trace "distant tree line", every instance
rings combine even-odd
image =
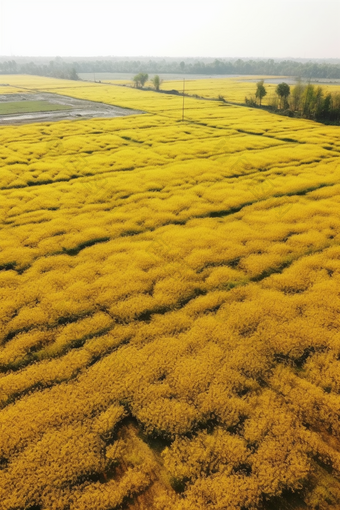
[[[287,83],[283,82],[276,86],[275,93],[269,100],[269,107],[279,113],[290,116],[301,117],[321,122],[339,124],[340,122],[340,92],[330,92],[320,86],[314,85],[310,83],[303,83],[299,78],[292,89]],[[264,84],[264,80],[260,80],[256,85],[255,95],[245,98],[245,103],[250,106],[254,106],[261,105],[261,100],[267,93]]]
[[[24,64],[18,64],[15,60],[6,61],[0,64],[0,74],[24,74],[44,76],[51,77],[74,80],[79,80],[77,73],[75,64],[70,64],[65,62],[61,59],[56,59],[51,61],[47,64],[38,64],[32,61]]]
[[[165,59],[153,60],[118,60],[110,59],[86,60],[82,59],[70,62],[58,57],[48,63],[41,63],[39,59],[20,64],[12,60],[0,63],[0,73],[5,74],[22,73],[76,79],[77,73],[97,72],[148,73],[218,74],[223,75],[233,74],[248,75],[252,74],[259,75],[299,76],[306,79],[340,79],[340,64],[336,63],[307,61],[303,62],[291,60],[277,61],[273,59],[263,60],[246,60],[240,59],[234,60],[216,59],[210,63],[202,60],[170,61]]]
[[[267,61],[243,60],[229,61],[216,59],[212,62],[208,63],[201,61],[189,62],[179,61],[169,62],[164,60],[156,61],[151,60],[147,61],[132,60],[126,61],[93,61],[77,62],[76,68],[77,72],[125,72],[136,73],[143,72],[151,74],[168,73],[201,74],[233,74],[248,75],[248,74],[265,75],[300,76],[307,79],[315,78],[336,79],[340,79],[340,64],[318,63],[309,62],[305,63],[293,61],[287,61],[277,62],[272,59]]]

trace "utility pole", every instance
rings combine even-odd
[[[183,100],[182,115],[182,121],[184,121],[184,99],[185,95],[184,97],[185,89],[185,77],[183,80]]]

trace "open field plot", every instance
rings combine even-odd
[[[263,79],[267,94],[262,100],[262,104],[266,105],[270,104],[271,99],[275,94],[275,90],[278,84],[270,83],[271,77],[263,77],[259,76],[255,82],[247,81],[246,77],[242,79],[238,78],[231,79],[229,78],[214,80],[205,79],[199,80],[185,80],[185,92],[192,96],[197,95],[204,98],[215,99],[220,96],[224,97],[226,101],[241,103],[245,103],[245,97],[249,97],[255,95],[256,89],[256,82]],[[183,81],[165,81],[161,87],[164,90],[170,90],[174,89],[183,92]],[[340,85],[321,84],[325,93],[336,92],[340,92]],[[281,77],[278,83],[287,82],[286,77]],[[289,86],[294,87],[295,81]]]
[[[185,80],[185,92],[190,95],[197,95],[204,98],[215,99],[220,96],[224,97],[226,101],[241,103],[245,103],[245,96],[249,97],[256,94],[256,82],[263,79],[267,94],[262,101],[262,105],[268,105],[275,92],[277,85],[269,81],[274,77],[259,76],[251,79],[255,81],[247,81],[247,77],[241,78],[225,78],[216,80],[212,79],[190,80]],[[167,81],[162,84],[161,88],[164,90],[170,90],[174,89],[183,92],[183,81]],[[340,85],[321,84],[326,93],[340,91]],[[277,83],[292,81],[281,76]],[[295,81],[289,86],[294,87]]]
[[[209,99],[217,99],[219,95],[224,97],[226,101],[240,103],[244,103],[245,96],[250,96],[255,94],[256,88],[256,84],[237,78],[229,78],[209,79],[209,78],[197,80],[189,78],[185,80],[185,93],[192,96],[196,95],[202,97]],[[161,90],[168,90],[166,91],[176,90],[181,94],[183,91],[183,80],[165,80],[161,86]],[[275,91],[276,85],[264,82],[268,93],[263,100],[263,105],[268,104],[269,99]],[[131,86],[132,82],[128,80],[122,80],[120,81],[113,81],[110,83],[125,84]],[[262,76],[257,79],[262,79]]]
[[[256,88],[256,84],[235,79],[226,78],[219,80],[186,80],[185,85],[186,94],[195,95],[211,99],[215,99],[222,95],[226,101],[240,103],[244,103],[245,96],[250,96],[255,94]],[[177,89],[182,92],[184,84],[179,81],[174,81],[172,82],[167,82],[161,87],[165,90]],[[267,83],[265,81],[265,86],[268,94],[263,99],[263,104],[268,104],[268,100],[275,91],[276,85]],[[262,79],[260,76],[258,80]]]
[[[246,95],[248,98],[254,95],[256,91],[256,82],[263,79],[267,94],[262,101],[262,105],[269,105],[275,93],[277,83],[286,82],[290,83],[293,88],[296,82],[290,78],[282,77],[276,77],[276,83],[271,83],[274,77],[265,76],[249,77],[244,77],[209,79],[192,79],[188,76],[185,81],[185,94],[202,97],[209,99],[217,99],[221,95],[227,102],[244,104]],[[182,94],[183,90],[183,80],[167,80],[165,79],[161,86],[161,90],[169,91],[175,90]],[[340,91],[340,84],[335,84],[321,83],[317,85],[321,85],[326,94]],[[132,86],[132,80],[114,80],[109,82],[114,84]],[[146,85],[152,86],[151,82],[147,82]]]
[[[71,80],[42,77],[30,75],[1,75],[1,83],[2,83],[8,86],[13,90],[17,89],[29,91],[35,90],[38,91],[48,91],[52,88],[57,87],[61,89],[69,87],[74,87],[76,82]],[[82,82],[80,86],[84,87],[88,84],[86,82]],[[2,86],[1,88],[1,93],[5,93]]]
[[[0,94],[16,94],[22,92],[23,92],[23,90],[19,88],[11,86],[7,84],[4,84],[0,83]]]
[[[0,127],[0,287],[1,297],[0,320],[0,499],[3,510],[111,510],[117,508],[151,510],[336,509],[340,498],[340,445],[339,441],[340,387],[340,129],[300,120],[272,116],[264,111],[187,99],[186,121],[181,123],[181,98],[105,85],[74,86],[67,87],[70,96],[145,110],[144,116]],[[61,82],[60,94],[65,94],[65,83]]]
[[[105,117],[110,118],[121,116],[134,115],[142,112],[116,106],[107,105],[101,102],[84,100],[74,98],[60,94],[46,93],[36,90],[32,90],[30,94],[27,90],[24,94],[7,94],[0,95],[0,125],[9,125],[33,123],[47,121],[76,120]]]
[[[69,109],[69,107],[62,105],[53,104],[46,101],[31,101],[12,101],[0,102],[0,116],[3,115],[13,114],[28,113],[47,111],[62,110]]]

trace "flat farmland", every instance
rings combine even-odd
[[[129,116],[0,126],[0,497],[2,510],[207,510],[337,509],[340,493],[340,127],[274,115],[261,110],[186,97],[183,122],[181,97],[118,86],[23,76],[6,76],[3,81],[11,87],[133,110]]]
[[[16,114],[38,112],[45,111],[49,111],[69,109],[67,106],[48,103],[47,101],[17,101],[13,102],[11,101],[7,101],[0,104],[0,115]]]
[[[12,93],[0,94],[0,125],[13,125],[43,122],[57,122],[63,120],[79,120],[105,117],[112,118],[120,116],[134,115],[144,113],[127,108],[121,108],[116,105],[110,105],[104,104],[100,101],[91,101],[78,99],[58,93],[44,92],[39,90],[26,88],[25,93],[19,93],[14,88]]]

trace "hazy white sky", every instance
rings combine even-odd
[[[340,58],[340,0],[167,0],[0,0],[0,55],[17,56],[124,56],[265,57]]]

